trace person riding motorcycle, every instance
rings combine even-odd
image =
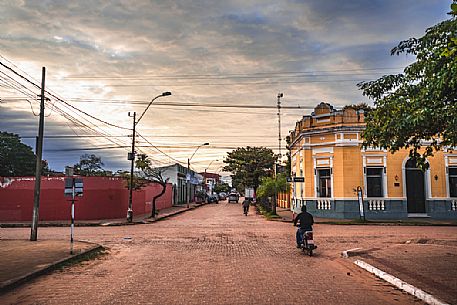
[[[295,217],[294,222],[294,226],[297,226],[297,223],[299,223],[299,227],[297,230],[296,234],[296,238],[297,248],[300,248],[303,240],[303,238],[305,231],[312,231],[312,225],[314,224],[314,220],[312,215],[311,214],[307,212],[306,207],[304,204],[301,209],[301,213],[300,213]]]
[[[242,204],[243,208],[243,213],[247,216],[249,208],[250,202],[250,200],[249,199],[245,199]]]

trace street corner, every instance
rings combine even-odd
[[[99,244],[83,241],[75,241],[72,248],[69,241],[59,240],[40,240],[36,241],[22,240],[0,240],[0,255],[2,258],[0,261],[0,294],[21,285],[37,277],[51,272],[56,269],[76,263],[85,260],[93,258],[104,252],[105,248]]]
[[[457,288],[457,270],[455,266],[455,261],[457,261],[457,253],[456,240],[448,239],[416,238],[418,239],[410,239],[382,248],[375,248],[366,250],[359,248],[355,248],[341,252],[342,257],[349,258],[354,264],[402,290],[416,297],[429,304],[453,304],[457,300],[457,296],[455,292]]]

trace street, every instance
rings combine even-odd
[[[439,228],[436,232],[418,227],[314,225],[315,239],[318,248],[312,258],[304,255],[294,246],[295,229],[290,223],[267,221],[260,215],[256,215],[252,206],[247,217],[243,215],[241,205],[222,202],[205,206],[153,224],[110,227],[77,227],[75,233],[76,239],[99,243],[108,248],[107,254],[41,277],[0,297],[0,304],[414,304],[421,302],[363,271],[349,261],[339,258],[340,251],[356,247],[378,247],[387,242],[403,242],[409,239],[433,235],[437,238],[448,238],[455,233],[455,228]],[[68,239],[70,228],[39,228],[38,239]],[[0,239],[28,239],[30,228],[1,229]]]

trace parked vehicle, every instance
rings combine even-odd
[[[236,193],[230,193],[228,197],[228,203],[234,202],[237,203],[239,202],[239,195]]]
[[[303,235],[303,239],[301,244],[301,248],[303,252],[305,252],[310,256],[314,255],[313,254],[313,250],[317,248],[318,247],[314,244],[313,235],[313,231],[305,231],[305,233]]]
[[[207,203],[214,203],[218,204],[218,196],[216,195],[208,195],[207,198]]]
[[[219,196],[219,200],[226,200],[227,196],[228,195],[224,192],[220,192],[218,196]]]

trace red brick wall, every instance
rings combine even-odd
[[[83,177],[84,187],[84,193],[82,197],[77,197],[75,203],[75,219],[80,220],[114,219],[126,217],[129,192],[121,178],[103,177]],[[33,208],[34,177],[17,177],[13,178],[0,178],[0,221],[31,221]],[[61,220],[70,220],[71,197],[64,197],[64,177],[53,177],[47,178],[43,177],[41,181],[41,190],[39,214],[39,219],[44,221]],[[151,209],[152,197],[160,192],[161,187],[157,184],[152,184],[133,193],[133,209],[134,215],[149,213]],[[157,208],[161,209],[172,206],[172,185],[168,184],[165,194],[157,200]]]

